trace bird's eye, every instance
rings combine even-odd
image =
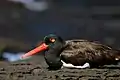
[[[55,39],[54,38],[50,38],[50,42],[55,42]]]

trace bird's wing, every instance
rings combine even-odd
[[[109,54],[109,51],[113,50],[112,49],[112,48],[105,45],[99,44],[101,43],[92,42],[85,40],[69,40],[67,41],[66,42],[66,47],[61,54],[62,59],[67,62],[69,63],[73,63],[74,64],[75,63],[76,64],[80,63],[78,64],[84,64],[86,60],[91,60],[98,59],[98,61],[100,57],[101,58],[107,54]]]

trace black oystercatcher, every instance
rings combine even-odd
[[[44,37],[43,43],[38,47],[34,49],[22,56],[22,58],[24,58],[28,56],[30,56],[42,51],[45,51],[44,57],[45,57],[46,62],[49,66],[49,68],[58,69],[62,67],[73,68],[84,68],[97,67],[109,64],[115,64],[119,62],[120,58],[120,50],[112,49],[112,48],[102,44],[85,40],[79,40],[81,39],[73,40],[69,40],[65,41],[60,37],[56,35],[52,34],[49,35]]]

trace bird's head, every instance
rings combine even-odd
[[[37,53],[42,51],[46,51],[46,50],[51,48],[60,43],[60,44],[63,43],[64,43],[61,37],[58,36],[54,34],[50,34],[46,36],[45,36],[42,42],[39,46],[32,50],[23,55],[22,58],[27,58],[25,57],[31,56]]]

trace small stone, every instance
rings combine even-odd
[[[0,68],[0,71],[4,71],[5,69],[4,68]]]
[[[43,73],[41,69],[36,69],[32,70],[32,72],[34,75],[38,75],[42,73]]]

